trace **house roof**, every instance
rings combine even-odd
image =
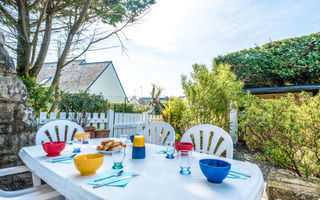
[[[60,90],[71,93],[75,93],[87,90],[92,83],[96,80],[101,73],[112,61],[96,62],[86,63],[85,60],[76,60],[64,67],[61,74],[59,88],[60,86]],[[57,62],[53,62],[49,63],[44,63],[44,64],[37,78],[37,82],[46,81],[48,88],[52,83],[53,77],[55,73],[56,69]]]
[[[293,92],[299,92],[304,91],[315,92],[319,90],[320,88],[320,84],[309,84],[307,85],[296,85],[292,86],[274,87],[270,87],[256,88],[252,88],[244,89],[245,93],[246,92],[250,91],[251,94],[267,94],[274,93]]]

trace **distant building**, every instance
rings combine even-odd
[[[138,101],[140,105],[144,106],[149,105],[151,104],[152,100],[152,98],[150,97],[141,97]],[[163,101],[168,101],[169,99],[169,97],[167,96],[165,97],[163,97],[159,99],[161,103]]]
[[[61,74],[59,85],[60,90],[65,92],[74,93],[78,93],[81,91],[87,91],[92,94],[102,94],[108,101],[113,102],[123,102],[127,101],[127,97],[114,67],[112,61],[86,63],[85,60],[76,60],[63,68]],[[49,63],[45,63],[42,68],[37,78],[38,83],[44,84],[48,87],[51,85],[56,69],[57,62],[53,62]]]
[[[130,104],[139,105],[139,102],[136,96],[135,96],[131,97],[131,98],[129,102]]]

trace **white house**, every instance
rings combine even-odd
[[[88,63],[84,60],[76,60],[63,68],[62,71],[59,84],[59,87],[61,91],[72,93],[77,93],[81,91],[87,91],[93,94],[101,94],[107,99],[111,102],[123,102],[128,101],[126,94],[123,88],[113,64],[112,61],[98,62],[94,62]],[[45,63],[42,68],[37,78],[38,83],[46,84],[47,88],[51,85],[56,69],[56,61],[51,63]]]

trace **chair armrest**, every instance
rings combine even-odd
[[[16,174],[24,172],[30,171],[27,167],[23,165],[24,166],[20,166],[12,167],[8,168],[0,169],[0,177],[9,175]]]

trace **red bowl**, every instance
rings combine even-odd
[[[185,150],[192,151],[193,147],[193,144],[188,142],[175,142],[175,147],[176,151]]]
[[[61,153],[62,149],[63,151],[66,145],[66,142],[62,141],[55,141],[53,142],[47,142],[42,144],[44,151],[47,153],[47,157],[51,157],[60,156],[60,151]]]

